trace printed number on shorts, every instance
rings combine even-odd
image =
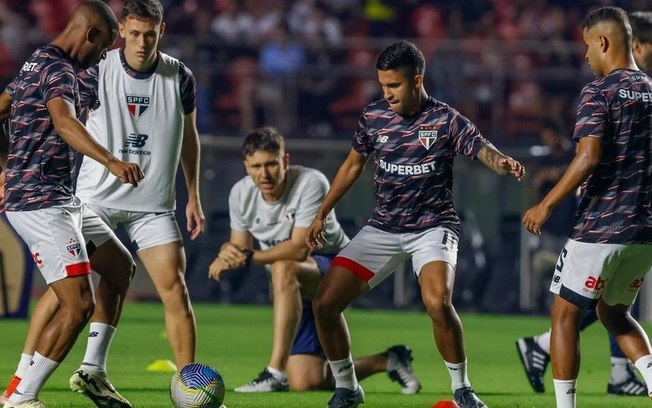
[[[567,255],[568,250],[564,247],[562,250],[558,259],[555,269],[561,273],[564,265],[564,260]]]

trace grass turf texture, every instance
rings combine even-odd
[[[225,404],[230,408],[292,408],[325,407],[331,392],[322,392],[243,394],[235,393],[232,389],[249,381],[266,365],[271,347],[271,307],[196,304],[195,309],[198,328],[198,361],[216,367],[224,378],[227,390]],[[424,385],[419,395],[403,396],[397,384],[390,381],[384,373],[362,381],[367,396],[365,407],[383,408],[414,407],[429,408],[438,401],[452,399],[449,377],[435,348],[429,319],[424,312],[406,312],[352,309],[346,312],[351,331],[354,356],[376,353],[396,344],[407,344],[413,349],[415,370]],[[478,394],[490,408],[535,408],[555,406],[550,368],[546,374],[546,393],[540,395],[532,392],[515,351],[514,341],[519,337],[538,333],[548,327],[549,321],[544,317],[507,316],[463,314],[471,381]],[[173,359],[165,336],[162,306],[156,303],[129,303],[125,307],[121,324],[113,343],[109,363],[110,380],[135,407],[171,407],[168,391],[171,374],[146,372],[145,367],[155,359]],[[626,408],[649,407],[649,399],[642,397],[612,397],[605,394],[610,367],[608,341],[603,328],[596,324],[582,333],[582,366],[579,382],[578,406],[595,408]],[[68,390],[68,379],[83,357],[86,329],[67,359],[48,381],[39,397],[51,408],[93,407],[89,399]],[[4,386],[15,368],[27,326],[27,321],[0,320],[0,378]]]

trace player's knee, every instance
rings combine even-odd
[[[299,270],[299,265],[297,261],[282,260],[273,263],[271,267],[271,272],[272,284],[275,291],[284,290],[298,290],[300,285],[298,281],[297,274]]]
[[[89,321],[95,310],[95,303],[91,293],[89,296],[83,296],[75,301],[68,302],[60,307],[60,312],[63,316],[67,324],[71,327],[77,327],[84,326]]]
[[[453,306],[452,304],[451,297],[446,294],[435,293],[423,296],[423,302],[426,309],[428,313],[431,317],[435,318],[443,316],[450,315],[453,310]]]
[[[338,317],[342,311],[335,302],[325,296],[319,296],[319,295],[312,300],[312,306],[314,315],[323,318]]]

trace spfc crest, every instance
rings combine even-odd
[[[284,217],[283,217],[286,222],[293,222],[295,218],[296,209],[292,208],[291,209],[287,209],[289,210],[284,214]]]
[[[131,115],[137,120],[139,119],[150,106],[150,97],[148,96],[126,95],[128,109]]]
[[[433,145],[437,138],[437,130],[434,130],[434,126],[421,125],[423,126],[419,126],[418,137],[421,144],[428,150]]]
[[[72,255],[76,257],[79,256],[81,249],[81,244],[77,241],[73,239],[71,239],[66,247],[66,250]]]

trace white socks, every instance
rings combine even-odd
[[[29,370],[28,375],[22,379],[18,386],[10,398],[10,403],[17,403],[29,400],[36,399],[40,390],[49,377],[56,369],[59,365],[59,363],[49,359],[36,352],[33,357]]]
[[[652,391],[652,355],[648,355],[638,359],[634,364],[641,374],[648,388],[648,395],[650,395],[650,391]]]
[[[466,360],[461,363],[457,363],[455,364],[444,361],[444,363],[448,371],[451,378],[451,387],[453,392],[462,387],[470,387],[470,382],[467,375],[467,362]]]
[[[356,391],[358,389],[359,385],[355,374],[353,361],[350,353],[347,359],[332,361],[329,360],[329,364],[335,381],[336,388],[346,388],[352,391]]]
[[[561,380],[553,379],[554,386],[555,390],[556,404],[556,408],[576,408],[576,384],[577,380]]]
[[[534,340],[549,356],[550,354],[550,343],[551,331],[549,328],[549,330],[542,334],[537,336],[534,336]]]
[[[619,384],[625,382],[629,377],[628,367],[629,359],[622,357],[611,357],[611,371],[609,379],[609,384]]]
[[[22,352],[21,357],[19,363],[15,372],[15,376],[16,376],[22,379],[25,375],[27,371],[27,370],[30,366],[33,356]]]
[[[91,322],[90,324],[89,335],[85,354],[81,364],[81,367],[88,371],[106,373],[106,361],[110,345],[116,328],[107,324],[96,322]]]

